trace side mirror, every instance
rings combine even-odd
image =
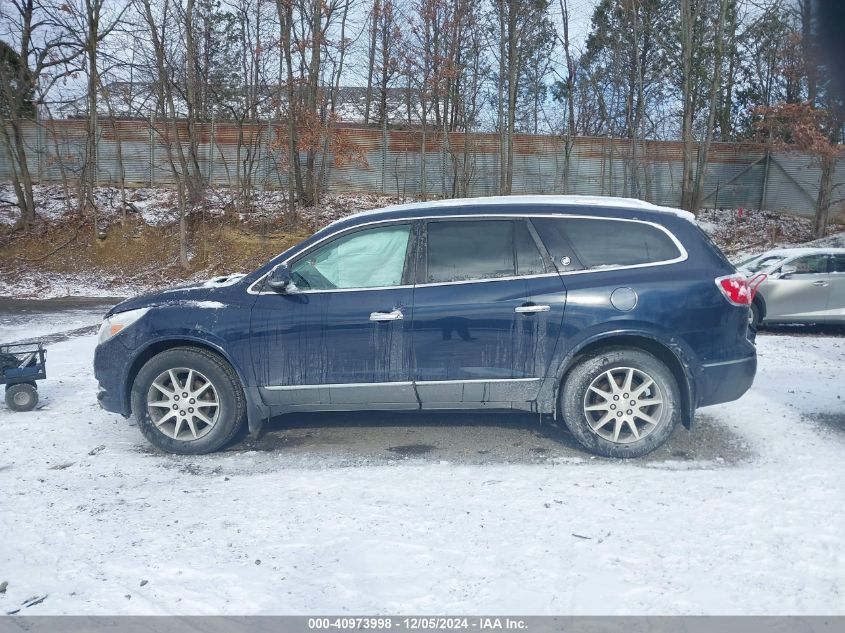
[[[289,266],[283,263],[274,267],[267,279],[267,285],[274,291],[280,293],[285,293],[295,289],[295,285],[292,283]]]
[[[783,265],[780,269],[779,274],[779,278],[783,279],[787,279],[793,274],[797,273],[798,269],[792,265]]]

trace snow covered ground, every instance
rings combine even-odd
[[[0,579],[9,585],[0,596],[0,612],[30,614],[269,614],[274,613],[755,614],[845,614],[845,346],[843,338],[771,334],[759,336],[760,370],[754,387],[740,402],[704,409],[693,435],[679,428],[668,447],[649,459],[626,462],[589,458],[562,436],[539,433],[521,417],[511,426],[486,413],[493,425],[468,427],[444,415],[417,431],[408,415],[381,414],[376,424],[359,415],[310,428],[308,419],[277,422],[268,436],[207,457],[177,457],[152,452],[129,421],[97,409],[91,363],[95,336],[76,336],[49,346],[49,379],[40,384],[42,403],[36,412],[14,414],[0,405]],[[378,439],[400,434],[420,450],[386,451]],[[81,317],[54,319],[53,330],[71,329]],[[20,334],[0,317],[0,341]]]
[[[297,214],[301,220],[316,229],[351,213],[404,201],[394,196],[364,193],[357,194],[331,193],[323,196],[319,205],[297,209]],[[147,225],[158,226],[178,222],[178,208],[175,190],[163,187],[125,189],[128,216],[138,215]],[[74,189],[66,193],[59,184],[32,186],[38,218],[48,222],[66,221],[77,213],[80,205]],[[253,194],[252,211],[239,213],[239,219],[249,222],[281,217],[288,212],[285,192],[278,190],[255,190]],[[119,220],[125,212],[120,188],[102,186],[95,188],[94,196],[98,211],[98,222],[106,224]],[[237,191],[225,188],[208,188],[202,208],[195,210],[209,216],[221,216],[242,204],[237,197]],[[10,184],[0,182],[0,225],[13,226],[20,218],[20,211],[15,202],[15,195]]]

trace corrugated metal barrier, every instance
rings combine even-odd
[[[452,133],[442,144],[443,134],[427,132],[424,152],[422,131],[388,131],[386,141],[380,129],[343,127],[339,130],[345,154],[328,158],[326,190],[333,192],[350,191],[436,197],[495,195],[499,190],[499,136],[485,133]],[[513,194],[526,193],[632,196],[668,206],[679,206],[683,148],[681,142],[579,137],[573,140],[567,168],[565,137],[518,135],[514,139]],[[765,208],[812,216],[821,172],[810,156],[779,151],[768,156],[761,145],[713,143],[706,176],[704,207]],[[248,176],[254,188],[285,189],[288,165],[284,151],[284,123],[266,122],[245,124],[241,130],[233,123],[200,123],[199,167],[212,185],[237,186]],[[103,120],[100,127],[98,175],[100,185],[118,184],[121,169],[129,186],[152,186],[173,184],[173,174],[167,151],[168,138],[172,138],[173,125],[160,122]],[[30,167],[37,182],[55,182],[78,175],[84,163],[86,129],[84,120],[54,120],[26,123],[25,132]],[[0,156],[0,178],[8,180],[11,174],[4,151]],[[845,184],[845,160],[838,167],[833,182]],[[181,140],[187,137],[184,121],[175,125]]]

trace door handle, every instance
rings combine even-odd
[[[550,305],[523,305],[515,308],[514,311],[521,314],[530,314],[550,311]]]
[[[820,280],[813,282],[813,284],[811,285],[818,286],[827,286],[828,284],[828,282],[824,280]]]
[[[368,320],[378,322],[386,322],[398,320],[402,320],[404,316],[401,310],[397,308],[389,312],[372,312]]]

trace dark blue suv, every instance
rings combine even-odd
[[[624,199],[533,196],[458,200],[411,204],[364,212],[331,224],[254,272],[130,299],[111,309],[102,326],[94,362],[102,407],[125,416],[134,415],[144,436],[158,448],[175,453],[208,453],[229,443],[244,423],[257,434],[271,415],[302,411],[446,409],[517,409],[555,416],[590,452],[613,457],[638,457],[661,445],[679,422],[690,428],[696,408],[737,399],[751,386],[757,368],[749,317],[751,293],[745,280],[685,212]]]

